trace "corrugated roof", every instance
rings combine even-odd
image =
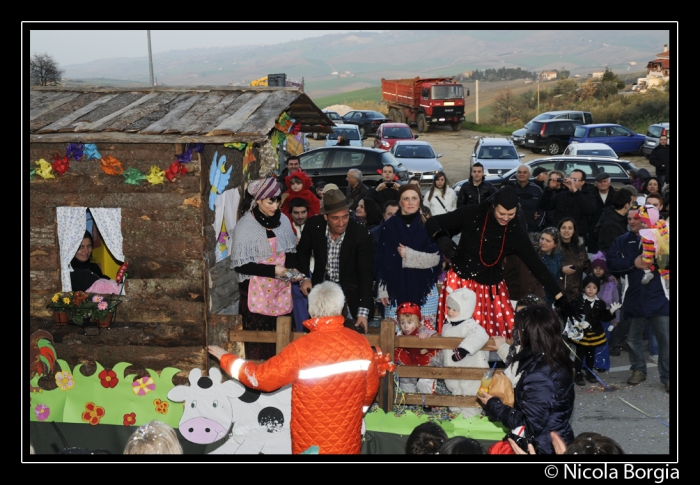
[[[126,88],[92,87],[35,87],[30,88],[29,128],[31,141],[73,141],[78,139],[88,142],[139,142],[158,141],[217,142],[222,138],[229,140],[264,137],[269,135],[280,115],[285,112],[301,124],[301,131],[330,133],[333,123],[306,95],[296,88],[240,87],[218,86]]]

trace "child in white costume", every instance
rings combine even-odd
[[[447,308],[445,320],[442,329],[442,337],[462,337],[462,341],[456,349],[444,349],[440,351],[444,367],[456,367],[489,368],[488,360],[489,352],[481,350],[488,341],[489,337],[485,330],[472,317],[476,304],[476,293],[466,288],[462,288],[452,291],[448,287]],[[445,385],[453,395],[466,395],[475,396],[480,386],[480,380],[467,380],[445,379]],[[464,418],[481,414],[481,407],[470,408],[450,407],[450,410],[456,413],[461,412]]]

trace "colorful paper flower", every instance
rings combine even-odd
[[[73,388],[75,384],[72,374],[66,371],[56,373],[55,378],[56,383],[59,388],[64,391],[69,390]]]
[[[155,407],[155,411],[158,413],[166,415],[168,411],[169,403],[165,401],[163,401],[159,399],[155,399],[153,403]]]
[[[86,156],[88,160],[93,159],[98,159],[98,161],[101,157],[100,153],[99,153],[95,144],[85,144],[83,147],[83,151]]]
[[[188,172],[187,168],[181,163],[176,161],[172,163],[170,167],[165,172],[165,176],[170,182],[174,182],[178,178]]]
[[[105,414],[105,408],[98,406],[91,402],[88,402],[85,407],[85,410],[82,414],[82,420],[92,425],[98,425],[100,420]]]
[[[58,173],[60,177],[69,170],[70,164],[68,157],[61,158],[58,154],[54,154],[54,162],[51,164],[54,172]]]
[[[51,178],[55,178],[51,164],[42,158],[34,163],[40,167],[36,170],[36,174],[40,176],[44,179]]]
[[[126,414],[123,417],[123,425],[126,426],[130,426],[135,424],[136,422],[136,415],[133,411],[132,413]]]
[[[105,388],[114,388],[118,384],[119,380],[116,374],[113,370],[109,370],[103,369],[98,375],[101,385]]]
[[[71,158],[77,161],[81,159],[83,155],[83,143],[70,143],[66,148],[66,157]]]
[[[34,412],[38,421],[45,421],[50,415],[50,409],[49,407],[45,405],[40,403],[34,408]]]
[[[234,148],[240,151],[240,150],[244,149],[247,145],[246,143],[240,142],[232,142],[230,143],[226,143],[225,142],[224,147],[229,148]]]
[[[141,185],[140,181],[146,179],[146,175],[144,175],[141,171],[134,167],[130,167],[124,171],[123,175],[125,179],[125,183],[135,185]]]
[[[150,169],[149,173],[145,177],[147,181],[153,185],[159,184],[163,184],[165,175],[165,172],[155,165],[153,165]]]
[[[96,303],[103,301],[103,297],[99,295],[95,295],[92,297],[92,301]]]
[[[119,175],[123,174],[124,170],[120,161],[113,157],[109,156],[105,156],[100,159],[100,165],[102,169],[106,174],[111,175]]]
[[[138,379],[132,383],[132,390],[137,396],[142,396],[156,389],[156,384],[151,376]]]
[[[256,160],[256,159],[253,153],[252,147],[250,144],[246,149],[244,154],[243,161],[243,172],[244,176],[247,173],[249,165]]]

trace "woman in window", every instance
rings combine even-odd
[[[103,274],[98,264],[90,262],[93,248],[93,239],[91,233],[86,230],[83,239],[74,257],[71,262],[71,266],[73,270],[70,274],[72,291],[87,291],[94,283],[100,279],[110,279]]]

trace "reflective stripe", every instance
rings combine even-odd
[[[349,372],[360,371],[365,371],[369,368],[370,362],[369,360],[355,360],[353,361],[349,361],[302,370],[299,373],[298,379],[309,379],[320,378]]]
[[[229,374],[234,378],[238,380],[239,380],[239,371],[241,366],[246,362],[244,359],[239,358],[235,360],[231,366],[231,370]]]
[[[363,406],[363,413],[366,413],[368,410],[370,406]]]

